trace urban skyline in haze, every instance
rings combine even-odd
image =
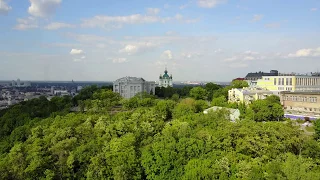
[[[10,80],[19,78],[24,80],[59,81],[71,80],[86,81],[113,81],[121,77],[128,76],[142,77],[148,80],[157,80],[167,65],[169,73],[173,75],[174,81],[214,81],[227,82],[238,77],[243,77],[249,72],[263,71],[268,72],[271,68],[287,73],[294,72],[301,73],[318,71],[320,67],[320,0],[294,0],[290,1],[250,0],[162,0],[156,1],[140,0],[134,1],[76,0],[26,0],[22,1],[12,0],[0,0],[0,80]]]

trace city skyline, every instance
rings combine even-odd
[[[258,2],[251,0],[179,0],[173,1],[167,0],[151,1],[143,0],[126,2],[122,1],[107,2],[102,0],[84,1],[48,0],[44,1],[40,0],[19,1],[11,0],[0,0],[0,74],[0,80],[11,80],[19,78],[24,80],[39,81],[64,81],[68,80],[89,81],[112,81],[125,76],[142,77],[148,80],[157,80],[167,65],[169,73],[173,75],[175,81],[205,81],[228,82],[237,77],[243,77],[249,72],[263,71],[268,72],[272,69],[276,69],[280,72],[316,72],[320,67],[319,63],[320,55],[320,23],[318,19],[320,15],[320,2],[316,0],[309,0],[303,1],[295,0],[288,2],[262,0]]]

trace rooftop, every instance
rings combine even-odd
[[[146,81],[142,78],[134,77],[127,76],[122,78],[116,80],[116,81],[121,82],[136,81],[134,82],[139,81],[145,82]]]
[[[320,91],[297,91],[293,92],[287,91],[282,91],[284,92],[280,92],[280,94],[293,94],[308,95],[320,95]]]

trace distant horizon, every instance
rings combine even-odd
[[[35,82],[66,82],[70,82],[71,84],[72,80],[26,80],[20,79],[22,83],[23,82],[32,82],[30,83]],[[173,81],[173,83],[190,82],[209,82],[224,83],[228,83],[232,81],[206,81],[196,80],[194,81],[188,80],[186,81]],[[115,81],[116,80],[110,81],[105,81],[89,80],[74,80],[72,81],[76,83],[79,82],[79,83],[86,82],[104,82],[108,83],[112,82],[111,83]],[[14,81],[18,81],[16,80],[0,80],[0,83],[8,83]],[[149,81],[151,80],[146,80]],[[155,81],[156,82],[159,80]]]

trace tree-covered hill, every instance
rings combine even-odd
[[[184,99],[160,100],[152,96],[141,94],[129,100],[124,100],[118,95],[108,89],[85,89],[89,95],[83,93],[75,101],[66,97],[47,102],[43,99],[12,107],[0,114],[1,127],[9,126],[5,132],[1,130],[0,153],[0,179],[103,179],[209,179],[294,179],[309,180],[320,179],[320,155],[319,128],[317,136],[308,136],[290,121],[278,121],[277,117],[263,115],[267,108],[273,108],[278,100],[271,98],[248,107],[242,107],[245,114],[239,121],[231,122],[227,115],[227,111],[222,110],[204,115],[202,111],[209,106],[207,101],[203,99],[203,90],[197,89],[193,90],[190,97]],[[66,110],[76,102],[83,107],[84,111],[71,113]],[[259,114],[253,119],[252,113]],[[273,118],[266,122],[264,118]],[[117,113],[112,111],[117,106]]]

